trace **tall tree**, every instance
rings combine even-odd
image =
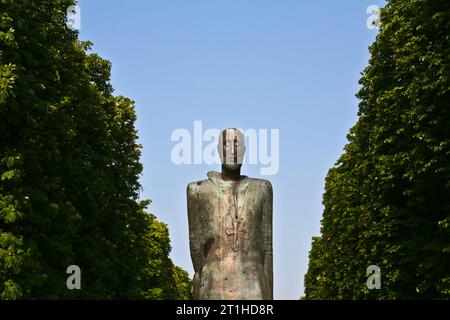
[[[150,201],[139,201],[141,165],[139,161],[141,146],[136,142],[137,134],[134,124],[136,118],[133,101],[121,96],[115,98],[110,81],[110,63],[95,54],[87,54],[92,43],[79,41],[77,33],[66,27],[66,9],[74,2],[70,0],[53,0],[31,1],[1,0],[0,5],[0,299],[37,298],[144,298],[143,292],[151,290],[151,282],[145,282],[148,261],[168,260],[168,250],[156,253],[151,250],[147,234],[160,223],[143,211]],[[82,271],[82,290],[68,290],[66,286],[66,268],[70,265],[79,265]],[[172,277],[179,272],[173,268],[165,270]],[[163,236],[167,244],[169,240],[167,231]],[[173,292],[171,298],[179,298]],[[162,267],[154,262],[155,268]]]
[[[328,174],[323,201],[325,207],[322,221],[321,236],[314,239],[310,255],[309,269],[305,277],[305,293],[307,299],[409,299],[450,298],[450,63],[450,2],[445,0],[390,0],[381,13],[381,27],[375,43],[370,47],[371,59],[359,83],[363,86],[356,96],[360,99],[357,124],[350,131],[344,153]],[[366,271],[371,264],[381,267],[381,290],[369,290],[366,285],[367,276]]]

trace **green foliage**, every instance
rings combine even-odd
[[[177,299],[184,300],[191,299],[191,281],[187,272],[174,265],[168,256],[171,249],[170,245],[168,229],[166,224],[156,221],[154,216],[150,215],[148,219],[150,228],[145,237],[148,261],[145,264],[146,266],[143,279],[143,288],[141,294],[145,299],[168,299],[172,300]]]
[[[0,0],[0,299],[35,298],[39,299],[74,298],[94,299],[141,298],[187,298],[186,290],[189,280],[168,258],[170,247],[167,228],[144,211],[149,201],[139,201],[141,165],[139,161],[141,146],[136,143],[137,135],[134,125],[136,118],[133,102],[125,97],[115,97],[110,82],[110,63],[97,55],[88,53],[91,43],[79,43],[77,33],[68,29],[65,24],[66,8],[74,2],[70,0],[52,0],[30,1]],[[68,290],[66,286],[66,268],[74,263],[82,268],[82,290]],[[159,290],[155,296],[147,293]]]
[[[321,236],[313,239],[308,272],[305,277],[305,293],[307,299],[450,299],[450,107],[450,63],[450,2],[442,0],[390,0],[381,13],[381,29],[376,41],[370,48],[371,58],[360,82],[362,87],[357,96],[360,100],[358,121],[350,132],[344,153],[328,174],[323,201],[325,207],[322,221]],[[366,268],[372,264],[381,267],[381,290],[368,290],[366,286]]]

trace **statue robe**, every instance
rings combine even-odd
[[[200,299],[231,300],[238,299],[261,299],[268,300],[273,299],[272,217],[272,187],[270,182],[266,180],[249,178],[243,175],[239,181],[223,180],[219,172],[209,172],[207,180],[189,183],[187,190],[190,250],[195,272],[193,283],[193,299]]]

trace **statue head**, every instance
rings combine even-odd
[[[245,151],[245,138],[243,133],[237,129],[233,128],[229,128],[224,130],[220,133],[218,146],[218,150],[222,164],[226,169],[231,171],[239,169],[242,165]]]

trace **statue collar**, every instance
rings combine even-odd
[[[210,171],[207,175],[210,181],[214,183],[216,185],[220,187],[227,188],[231,187],[237,183],[239,184],[239,187],[243,188],[247,187],[248,183],[248,177],[243,175],[240,176],[240,180],[239,181],[227,180],[222,179],[221,174],[220,172]]]

